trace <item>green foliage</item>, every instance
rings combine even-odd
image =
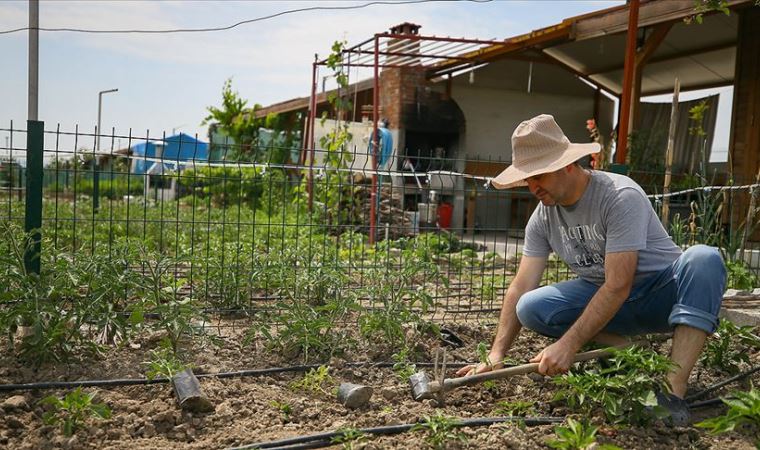
[[[520,401],[512,401],[514,402],[502,401],[497,403],[493,413],[500,416],[511,416],[513,417],[518,416],[522,417],[535,414],[536,412],[534,402]]]
[[[336,444],[342,444],[342,449],[347,450],[353,450],[356,445],[366,441],[369,439],[369,435],[356,428],[342,428],[338,430],[339,434],[331,439],[331,443]]]
[[[330,395],[330,393],[326,388],[334,383],[334,379],[329,373],[329,366],[322,365],[317,368],[309,370],[303,377],[301,380],[295,381],[290,384],[290,387],[295,390],[301,390],[315,394],[321,393],[326,395]]]
[[[737,259],[738,260],[727,260],[725,264],[727,272],[727,287],[742,290],[750,290],[756,287],[760,286],[760,281],[757,276],[754,274],[746,263]]]
[[[756,446],[760,446],[760,441],[758,438],[758,433],[760,429],[760,391],[757,391],[753,385],[748,392],[736,391],[731,393],[731,398],[721,399],[729,408],[725,415],[705,420],[696,424],[695,427],[707,429],[714,434],[718,434],[733,431],[738,429],[745,428],[754,435],[756,442]]]
[[[433,299],[423,286],[414,286],[414,278],[425,269],[423,265],[412,263],[405,264],[396,270],[378,269],[370,269],[365,278],[367,284],[356,292],[362,298],[366,298],[370,306],[359,316],[359,328],[362,336],[382,349],[391,350],[411,347],[424,332],[437,332],[437,327],[431,322],[425,320],[423,316],[433,305]]]
[[[270,406],[272,406],[279,410],[283,414],[283,418],[286,422],[290,420],[290,417],[292,413],[292,406],[288,403],[274,400],[270,402]]]
[[[488,366],[492,366],[494,362],[490,361],[489,355],[490,351],[489,345],[485,342],[478,342],[476,349],[480,363],[484,364]]]
[[[52,395],[41,400],[41,404],[50,405],[51,409],[43,415],[43,419],[47,424],[52,425],[62,424],[62,431],[65,436],[72,436],[88,417],[95,417],[101,419],[107,419],[111,417],[111,410],[106,404],[93,402],[96,393],[84,393],[80,387],[66,394],[62,399]]]
[[[157,377],[164,377],[171,380],[174,376],[183,371],[188,367],[172,350],[169,342],[164,342],[159,348],[150,351],[150,360],[144,363],[147,367],[146,373],[146,377],[151,380]]]
[[[740,369],[739,363],[749,364],[750,360],[749,356],[751,351],[757,350],[760,345],[760,338],[754,335],[752,326],[737,326],[727,319],[720,319],[719,325],[715,333],[708,338],[704,349],[701,355],[701,363],[707,367],[713,368],[732,375],[738,373]]]
[[[226,156],[232,159],[249,156],[252,150],[252,145],[257,140],[259,130],[263,125],[265,119],[255,117],[257,110],[262,107],[257,103],[251,108],[246,108],[248,102],[239,96],[237,92],[232,90],[232,78],[225,80],[222,92],[222,104],[220,108],[212,106],[207,107],[209,114],[203,121],[201,125],[217,122],[222,132],[231,138],[239,147]]]
[[[405,347],[401,349],[398,353],[395,353],[391,356],[394,362],[393,369],[394,373],[404,382],[407,382],[410,377],[415,374],[417,370],[415,364],[411,363],[409,357],[410,349]]]
[[[698,24],[702,24],[704,14],[714,11],[718,11],[722,12],[726,15],[730,15],[730,11],[727,0],[694,0],[694,14],[685,18],[684,21],[686,24],[690,24],[694,21]]]
[[[99,195],[103,198],[118,200],[127,195],[140,196],[144,194],[144,175],[115,175],[111,180],[109,172],[101,172],[99,182]],[[61,192],[68,188],[80,195],[93,195],[94,185],[93,178],[80,175],[78,176],[75,183],[71,181],[72,186],[65,186],[60,180],[57,186],[57,191]],[[56,191],[56,183],[45,186],[47,191]]]
[[[632,424],[645,424],[651,421],[652,415],[646,410],[651,407],[656,413],[661,412],[656,400],[656,391],[669,392],[670,388],[666,378],[668,373],[673,370],[674,364],[671,360],[652,351],[633,346],[625,349],[612,349],[613,353],[603,368],[598,363],[580,371],[571,371],[554,379],[555,383],[560,389],[554,398],[566,400],[570,407],[588,415],[596,408],[601,408],[607,419],[613,422],[626,422]]]
[[[616,446],[607,444],[598,445],[596,441],[597,427],[585,421],[579,422],[569,417],[567,421],[567,426],[557,425],[554,430],[557,438],[546,442],[551,448],[565,450],[584,450],[592,448],[603,450],[608,450],[619,449]]]
[[[443,415],[441,411],[437,411],[433,416],[425,416],[421,422],[412,427],[411,431],[423,431],[427,433],[425,440],[433,449],[445,449],[450,442],[458,442],[465,443],[467,440],[466,435],[457,429],[460,421]]]
[[[198,199],[210,199],[216,206],[227,206],[244,204],[253,209],[262,208],[269,212],[277,211],[287,203],[290,195],[285,172],[280,169],[266,169],[262,167],[236,167],[231,165],[226,167],[201,167],[188,169],[184,171],[178,181],[180,186],[185,188]]]

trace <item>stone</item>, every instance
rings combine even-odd
[[[381,391],[381,396],[385,399],[389,401],[393,400],[397,397],[397,393],[394,389],[390,388],[383,388]]]
[[[3,402],[1,406],[3,410],[7,411],[18,410],[28,410],[29,406],[26,398],[22,395],[16,395],[7,399]]]
[[[9,428],[14,429],[24,429],[26,428],[23,423],[14,417],[8,417],[6,420],[6,424]]]

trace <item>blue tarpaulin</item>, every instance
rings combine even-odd
[[[166,166],[174,170],[177,162],[196,160],[202,160],[204,161],[208,159],[208,144],[183,133],[179,133],[163,140],[142,142],[131,147],[133,157],[137,157],[133,172],[140,174],[147,172],[156,162],[147,160],[140,160],[139,157],[155,158],[159,157],[163,159]],[[156,151],[160,148],[160,152]]]

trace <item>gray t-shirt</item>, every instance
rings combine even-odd
[[[598,285],[605,282],[604,262],[606,253],[630,251],[638,251],[638,262],[634,283],[638,283],[652,274],[664,269],[680,256],[681,250],[674,243],[662,226],[642,188],[628,177],[607,172],[591,171],[591,179],[580,200],[570,207],[538,205],[527,223],[523,255],[545,257],[553,251],[581,278]]]

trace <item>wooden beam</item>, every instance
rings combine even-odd
[[[640,116],[640,101],[642,86],[642,81],[644,68],[647,62],[663,41],[672,27],[672,23],[658,24],[647,37],[642,47],[636,51],[634,66],[634,74],[631,107],[629,119],[629,133],[638,127]]]
[[[549,58],[553,61],[558,65],[571,72],[580,78],[593,85],[600,89],[602,89],[607,92],[612,96],[619,97],[618,93],[612,88],[589,77],[577,68],[566,62],[554,55],[546,51],[547,49],[542,50],[543,54]]]
[[[647,63],[651,64],[679,59],[725,49],[736,47],[736,41],[730,41],[716,44],[700,48],[692,49],[672,54],[649,58]],[[604,66],[588,72],[587,75],[594,75],[607,73],[623,69],[623,65],[617,63],[614,65]],[[672,90],[667,91],[672,93]]]
[[[647,37],[643,46],[637,51],[636,58],[636,65],[642,65],[646,64],[653,54],[664,40],[674,23],[670,22],[656,25],[649,36]]]
[[[615,162],[618,164],[625,164],[627,153],[627,143],[629,131],[629,123],[631,119],[631,104],[635,70],[636,43],[638,26],[638,20],[639,0],[630,0],[628,7],[629,11],[628,24],[628,29],[625,59],[620,119],[615,156]]]
[[[720,81],[718,82],[714,82],[704,83],[693,85],[682,85],[681,91],[683,92],[715,88],[724,87],[734,85],[730,82]],[[672,93],[673,87],[664,88],[655,90],[642,91],[642,96],[651,96],[668,94]]]

